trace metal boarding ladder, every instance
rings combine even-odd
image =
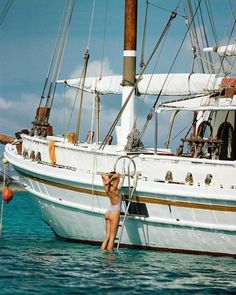
[[[134,158],[132,158],[128,156],[122,156],[118,158],[114,166],[114,171],[116,171],[116,168],[119,161],[123,159],[123,160],[128,159],[129,161],[127,168],[127,174],[126,172],[126,168],[124,165],[123,167],[121,176],[122,180],[120,184],[119,189],[121,188],[124,183],[125,178],[127,175],[128,179],[128,187],[129,195],[128,193],[129,198],[128,199],[128,203],[126,206],[125,212],[122,225],[121,226],[120,234],[118,239],[117,246],[117,250],[119,250],[120,245],[122,238],[123,232],[129,209],[133,196],[137,186],[138,176],[138,175],[136,172],[136,165],[133,159]],[[130,166],[132,162],[133,166],[134,169],[132,173],[130,171]],[[134,176],[132,188],[131,185],[131,178],[133,178]]]

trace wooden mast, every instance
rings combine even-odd
[[[135,82],[136,66],[136,53],[137,19],[137,0],[125,0],[125,17],[124,24],[125,22],[124,31],[124,40],[123,63],[123,80],[122,101],[122,105],[124,104],[132,89]],[[133,127],[134,121],[134,100],[135,94],[133,94],[130,99],[125,109],[121,118],[121,126],[117,126],[117,138],[118,144],[125,145],[127,141],[127,136],[131,131]]]
[[[123,82],[124,86],[128,86],[132,85],[133,86],[135,82],[136,66],[136,49],[137,21],[137,0],[126,0],[125,3],[125,16],[124,39],[124,43],[123,66]]]

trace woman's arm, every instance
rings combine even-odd
[[[102,179],[104,186],[106,186],[110,183],[109,182],[108,174],[103,172],[101,173]]]
[[[112,186],[115,191],[118,187],[120,179],[120,173],[115,173],[111,178],[109,181],[113,181]]]
[[[114,174],[113,175],[109,180],[109,182],[114,181],[112,180],[116,179],[120,178],[120,173],[118,172]]]

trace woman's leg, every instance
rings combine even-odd
[[[110,234],[108,244],[106,248],[108,249],[106,250],[112,251],[114,246],[114,243],[118,228],[120,219],[120,212],[119,210],[115,210],[109,214],[110,224]]]
[[[105,239],[102,244],[101,246],[101,250],[105,250],[107,246],[110,236],[110,224],[111,224],[110,220],[106,217],[105,216],[106,230],[106,235]]]

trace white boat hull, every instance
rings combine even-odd
[[[137,247],[162,250],[193,253],[236,256],[236,201],[234,188],[209,187],[196,185],[190,186],[178,183],[169,184],[162,181],[148,181],[145,176],[139,180],[133,201],[136,207],[142,204],[141,212],[128,215],[124,225],[124,230],[121,238],[119,228],[117,236],[121,243],[121,247]],[[58,237],[90,243],[101,243],[105,236],[104,214],[109,206],[109,200],[106,196],[102,186],[101,177],[96,169],[95,175],[90,172],[76,171],[59,166],[54,167],[37,163],[16,154],[15,149],[9,144],[5,151],[5,156],[19,174],[19,180],[30,194],[35,198],[44,220],[51,228]],[[109,171],[111,167],[104,166],[104,171]],[[124,212],[126,206],[123,200],[122,211]],[[121,215],[121,225],[125,216]],[[91,153],[92,163],[95,155]],[[118,156],[114,156],[113,165]]]
[[[133,216],[128,218],[125,224],[121,245],[131,247],[141,247],[157,249],[169,251],[176,251],[201,253],[224,254],[235,254],[235,245],[236,239],[235,232],[235,228],[228,226],[219,226],[216,219],[214,224],[192,223],[183,222],[168,218],[154,218],[135,217]],[[71,206],[55,199],[40,195],[40,193],[32,192],[37,201],[42,217],[55,233],[59,237],[68,239],[94,243],[101,243],[105,234],[104,211],[92,205],[93,201],[89,195],[81,197],[89,199],[88,206],[73,203]],[[162,205],[152,208],[156,211],[162,211]],[[213,215],[217,212],[203,212],[202,214],[209,214]],[[188,216],[193,219],[196,212],[192,211],[192,216]],[[182,216],[184,212],[179,211],[178,216]],[[96,200],[98,204],[104,200]],[[121,224],[123,219],[121,215]]]

